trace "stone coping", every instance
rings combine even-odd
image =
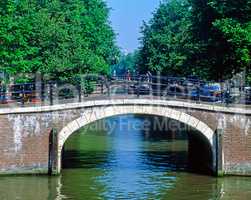
[[[33,113],[48,112],[75,109],[81,108],[98,106],[100,107],[105,106],[128,105],[147,105],[158,106],[173,107],[199,110],[208,111],[219,112],[223,113],[236,114],[251,115],[251,109],[235,107],[226,107],[199,103],[185,102],[170,100],[164,100],[144,99],[110,99],[106,100],[90,100],[82,102],[77,103],[73,103],[61,104],[50,106],[25,107],[11,108],[0,108],[0,115],[13,114]]]

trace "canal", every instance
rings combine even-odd
[[[147,199],[152,200],[244,200],[251,200],[251,178],[245,177],[235,177],[215,178],[211,176],[197,173],[191,173],[189,168],[188,141],[188,133],[177,124],[166,121],[170,130],[160,131],[154,130],[151,119],[145,117],[128,115],[124,116],[116,117],[100,121],[85,128],[72,135],[67,141],[65,145],[62,160],[63,167],[62,174],[56,177],[38,176],[12,176],[0,177],[0,200],[59,200],[68,199],[72,200],[117,199],[143,200]]]

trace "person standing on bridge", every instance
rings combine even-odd
[[[130,81],[131,81],[131,75],[129,70],[127,70],[126,77],[127,80]]]
[[[3,81],[1,79],[0,81],[0,101],[1,103],[5,103],[6,97],[6,88]]]
[[[149,70],[146,74],[147,80],[147,82],[152,82],[152,75],[150,71]]]
[[[113,77],[116,81],[117,74],[116,70],[113,70]]]
[[[230,103],[231,102],[230,99],[231,95],[230,97],[230,90],[228,87],[227,89],[224,93],[224,96],[226,105],[227,107]]]

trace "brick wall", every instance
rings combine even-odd
[[[52,129],[55,129],[59,131],[70,122],[80,117],[86,110],[94,105],[84,104],[67,107],[58,107],[54,109],[47,108],[43,110],[35,109],[30,113],[20,109],[12,112],[2,111],[0,114],[0,173],[47,173],[48,169],[49,141],[49,135]],[[206,108],[200,109],[198,105],[193,106],[175,105],[166,104],[162,102],[156,102],[165,107],[170,107],[195,117],[208,125],[212,130],[223,129],[223,140],[222,144],[223,152],[223,171],[227,174],[251,175],[251,132],[249,124],[251,120],[251,114],[242,114],[218,111],[215,111],[215,108]],[[127,104],[129,103],[124,101],[119,104]],[[142,104],[146,105],[146,99]],[[149,104],[153,103],[151,100]],[[137,103],[140,104],[139,100]]]

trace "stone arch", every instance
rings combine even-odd
[[[61,171],[61,155],[64,144],[69,137],[75,132],[81,128],[93,122],[110,117],[119,115],[132,114],[137,114],[150,115],[164,117],[176,120],[189,126],[193,128],[202,134],[206,138],[212,149],[213,149],[214,143],[213,145],[214,132],[209,126],[202,121],[184,112],[176,110],[172,108],[168,107],[149,105],[113,105],[109,106],[96,106],[90,107],[85,110],[80,117],[69,123],[58,133],[57,154],[57,164],[56,168],[58,173],[62,172]]]

